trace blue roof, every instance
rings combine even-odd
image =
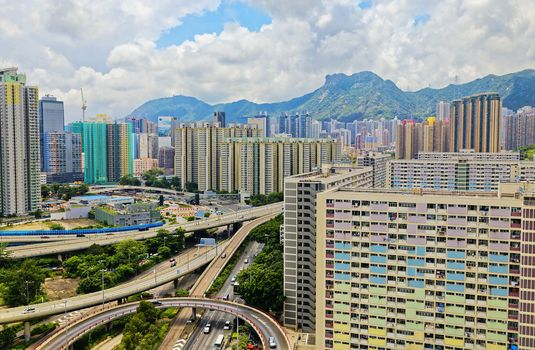
[[[87,195],[83,196],[74,197],[77,199],[96,200],[101,199],[106,199],[110,198],[110,196],[102,195]]]

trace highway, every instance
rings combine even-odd
[[[140,292],[146,291],[158,286],[172,281],[187,274],[208,263],[221,253],[225,251],[227,246],[232,240],[219,244],[217,248],[212,248],[205,253],[185,262],[178,262],[176,267],[158,271],[145,277],[133,280],[105,290],[97,292],[81,295],[60,300],[31,305],[36,310],[32,312],[25,312],[26,306],[4,309],[0,313],[0,324],[10,323],[30,320],[85,308],[121,299]]]
[[[188,338],[183,350],[187,350],[208,349],[212,347],[216,339],[219,334],[230,334],[231,330],[224,330],[224,325],[226,321],[230,321],[234,327],[237,320],[232,318],[227,314],[217,311],[207,311],[202,317],[194,331]],[[229,301],[234,301],[235,297],[233,291],[232,277],[237,275],[241,269],[246,268],[254,259],[255,255],[261,251],[263,245],[256,242],[250,242],[240,258],[240,259],[225,282],[221,289],[216,296],[219,300],[227,296]],[[203,329],[209,322],[212,327],[210,334],[204,334]],[[247,257],[248,263],[244,263]]]
[[[261,224],[278,215],[278,213],[276,213],[259,218],[247,223],[237,231],[232,240],[227,248],[227,259],[217,259],[213,260],[193,286],[190,291],[190,295],[193,296],[203,297],[208,289],[216,278],[221,272],[225,266],[229,257],[233,255],[252,229]],[[191,312],[190,310],[181,310],[170,325],[168,332],[159,349],[170,350],[181,336],[184,330],[187,320],[190,318]]]
[[[273,318],[261,311],[244,305],[226,301],[201,298],[186,297],[184,298],[168,298],[156,300],[162,304],[156,306],[160,308],[176,307],[183,308],[204,308],[213,310],[217,310],[231,314],[240,318],[251,324],[261,338],[264,349],[269,349],[267,341],[271,336],[275,338],[279,349],[286,350],[290,350],[292,347],[290,340],[282,328]],[[58,329],[54,332],[42,342],[35,347],[35,349],[46,350],[52,350],[65,349],[70,343],[97,326],[108,323],[110,321],[135,312],[139,302],[135,302],[116,306],[100,311],[63,328]]]
[[[183,228],[186,232],[190,232],[223,226],[240,222],[248,221],[269,214],[280,213],[282,209],[282,202],[260,207],[251,208],[234,213],[221,215],[215,218],[205,219],[183,224],[168,225],[146,231],[136,231],[122,232],[110,234],[95,234],[68,240],[69,241],[55,241],[44,243],[31,244],[20,246],[8,247],[7,250],[11,258],[25,258],[37,256],[57,254],[89,248],[93,243],[101,246],[114,244],[125,239],[141,240],[155,237],[160,229],[165,229],[171,231],[177,228]],[[56,239],[63,236],[51,237],[47,239]],[[0,241],[5,242],[6,237]]]

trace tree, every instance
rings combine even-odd
[[[0,282],[3,283],[5,288],[3,297],[5,302],[10,306],[15,306],[24,305],[34,300],[37,295],[41,294],[41,285],[44,281],[46,276],[45,270],[38,266],[35,260],[24,260],[18,268],[6,269],[0,274],[1,278]]]
[[[171,178],[170,183],[171,186],[174,190],[179,191],[181,190],[181,179],[179,177],[175,176]]]
[[[254,262],[249,267],[238,274],[238,281],[240,285],[240,292],[244,300],[249,304],[267,311],[278,313],[282,312],[284,299],[283,282],[283,266],[282,253],[278,251],[273,251],[268,253],[262,252],[258,255]],[[258,259],[262,259],[262,255],[266,256],[264,261],[257,262]]]
[[[153,349],[158,345],[158,341],[160,337],[159,330],[156,324],[158,318],[159,312],[152,303],[141,301],[135,313],[125,325],[121,342],[115,349],[122,350],[149,350]]]
[[[141,185],[141,181],[139,179],[129,175],[124,175],[126,176],[121,177],[119,181],[119,185],[139,186]]]
[[[7,243],[2,243],[4,242],[0,243],[0,266],[4,266],[9,260],[9,252],[7,249]]]
[[[128,262],[141,260],[146,254],[147,250],[146,246],[141,242],[130,239],[124,240],[115,245],[115,250],[117,254],[119,259],[128,259]]]
[[[79,284],[77,288],[77,293],[90,293],[102,290],[103,285],[102,284],[102,272],[98,271],[85,278],[81,279]],[[112,274],[109,272],[103,272],[104,282],[104,289],[108,288],[115,284]]]
[[[16,331],[14,327],[7,327],[0,331],[0,349],[8,349],[13,345],[16,338]]]
[[[185,187],[186,191],[189,192],[197,192],[198,190],[198,184],[193,182],[186,182]]]
[[[158,249],[158,255],[163,257],[166,258],[170,256],[171,256],[171,248],[170,248],[166,246],[160,246]]]

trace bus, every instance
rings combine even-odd
[[[214,349],[221,349],[223,344],[224,339],[224,335],[223,334],[219,334],[214,344]]]

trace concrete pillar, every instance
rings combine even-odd
[[[178,288],[178,284],[179,280],[178,279],[174,279],[173,282],[174,289],[177,289]]]
[[[30,332],[30,323],[29,321],[25,321],[24,324],[24,338],[25,342],[29,342],[30,340],[31,333]]]
[[[59,257],[57,257],[60,262],[63,262],[63,258],[61,253],[59,253],[58,256]]]
[[[192,320],[195,320],[196,318],[196,308],[192,308]]]

